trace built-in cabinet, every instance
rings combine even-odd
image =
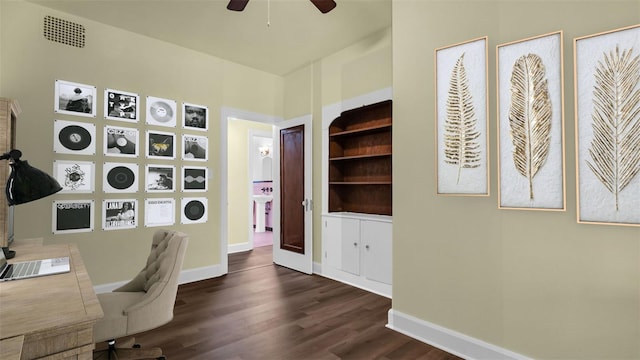
[[[385,101],[342,112],[340,116],[332,122],[329,128],[329,188],[329,212],[348,212],[387,215],[392,215],[392,113],[391,100]]]
[[[389,297],[392,293],[392,109],[390,97],[380,99],[377,95],[389,95],[386,91],[375,93],[374,98],[367,96],[349,101],[349,104],[364,104],[360,106],[352,106],[344,111],[338,112],[336,107],[323,108],[323,129],[324,133],[323,146],[324,157],[323,174],[326,181],[322,220],[322,244],[323,248],[322,275]]]
[[[323,236],[326,240],[326,247],[324,253],[327,266],[334,278],[387,296],[391,296],[392,272],[392,225],[391,218],[387,216],[383,217],[365,216],[361,214],[347,213],[340,214],[328,214],[323,217]]]

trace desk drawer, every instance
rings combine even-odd
[[[94,348],[93,335],[93,321],[43,331],[26,335],[24,340],[21,360],[40,359],[46,359],[50,360],[59,359],[91,359],[92,349]]]

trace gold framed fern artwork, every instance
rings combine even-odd
[[[579,223],[598,223],[602,224],[640,226],[640,24],[574,39],[574,70],[577,172],[577,219]]]
[[[435,48],[436,108],[436,153],[437,195],[478,196],[489,196],[489,186],[488,91],[488,79],[487,36],[436,49]]]
[[[563,73],[562,30],[497,46],[497,59],[498,165],[499,182],[498,187],[499,209],[511,209],[564,211],[566,207],[564,159]]]

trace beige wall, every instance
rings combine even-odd
[[[148,161],[143,155],[135,159],[106,157],[102,155],[102,127],[107,123],[126,126],[130,124],[104,120],[102,103],[104,87],[138,93],[143,106],[147,95],[177,100],[180,115],[182,101],[208,106],[210,114],[209,139],[209,159],[207,163],[188,162],[194,165],[209,167],[213,176],[208,187],[208,223],[181,226],[178,205],[174,228],[189,233],[191,240],[184,265],[185,269],[207,268],[219,263],[220,233],[220,107],[228,106],[258,113],[282,116],[282,78],[152,39],[21,1],[2,1],[1,27],[2,57],[0,96],[18,99],[23,110],[19,120],[17,144],[32,165],[51,173],[54,159],[95,160],[97,181],[95,194],[61,194],[16,208],[16,234],[18,238],[44,237],[46,243],[73,242],[78,244],[94,284],[104,284],[124,280],[141,267],[148,253],[151,235],[157,228],[145,228],[142,215],[136,230],[102,231],[102,199],[137,197],[140,209],[146,197],[166,197],[166,193],[150,194],[140,191],[134,194],[103,194],[102,189],[102,163],[106,161],[136,162],[142,170],[147,163],[175,164],[177,171],[184,164],[179,155],[175,161]],[[95,231],[88,233],[53,235],[51,228],[51,202],[56,199],[96,199]],[[53,153],[53,119],[93,122],[97,125],[97,155],[91,156],[57,155]],[[98,92],[97,119],[55,114],[53,110],[54,82],[57,78],[96,86]],[[42,35],[43,17],[51,15],[82,24],[86,30],[86,47],[78,48],[48,41]],[[183,132],[180,125],[175,129],[155,127],[156,131],[175,131],[179,140]],[[135,125],[143,138],[148,126],[143,121]],[[169,195],[178,201],[184,195],[177,191]],[[108,267],[114,258],[120,259],[118,267]]]
[[[393,309],[507,349],[538,359],[640,359],[640,227],[577,224],[573,97],[573,38],[640,23],[640,1],[419,1],[399,0],[393,2],[394,175],[394,240]],[[567,212],[554,212],[497,210],[495,79],[495,45],[558,30],[564,30],[565,107]],[[486,35],[489,40],[489,80],[491,155],[491,197],[481,198],[436,196],[434,140],[434,49]]]
[[[361,41],[324,58],[320,62],[321,80],[321,104],[326,105],[336,103],[391,86],[392,80],[392,66],[391,27],[365,38]]]
[[[249,212],[248,208],[254,201],[250,198],[249,185],[253,180],[249,171],[249,151],[250,141],[249,134],[250,130],[272,131],[272,125],[238,119],[234,119],[228,122],[228,233],[228,244],[239,244],[249,242],[249,229],[253,226],[248,217]]]
[[[305,67],[286,75],[284,78],[284,120],[288,120],[312,113],[313,99],[313,82],[322,80],[313,77],[313,64]]]

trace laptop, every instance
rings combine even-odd
[[[0,281],[4,281],[22,279],[68,272],[70,271],[69,257],[52,258],[48,259],[19,262],[11,264],[8,264],[3,251],[0,249]]]

